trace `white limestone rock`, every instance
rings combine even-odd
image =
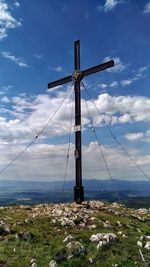
[[[70,235],[68,235],[63,241],[63,242],[67,242],[73,240],[74,238]]]
[[[97,248],[98,250],[101,246],[109,244],[116,241],[117,240],[117,236],[113,233],[105,233],[107,234],[103,233],[97,233],[99,234],[94,234],[90,237],[90,241],[96,243],[98,243]]]
[[[138,240],[137,243],[137,244],[139,247],[143,247],[143,246],[142,242]]]
[[[57,265],[56,261],[52,260],[51,262],[50,260],[49,267],[57,267]]]
[[[145,248],[149,250],[150,250],[150,242],[148,241],[144,247]]]
[[[98,228],[97,227],[94,223],[93,225],[89,225],[87,228],[91,230],[94,229]]]

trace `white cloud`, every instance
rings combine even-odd
[[[3,96],[0,100],[1,102],[5,103],[9,103],[10,101],[8,97],[7,96]]]
[[[11,13],[9,9],[9,7],[5,0],[0,0],[0,40],[1,40],[7,37],[8,33],[8,30],[21,26],[21,22],[15,19]]]
[[[61,103],[64,97],[64,92],[58,91],[57,95],[52,96],[50,95],[39,95],[33,98],[33,97],[30,98],[25,95],[13,97],[8,99],[5,98],[3,103],[9,101],[9,109],[4,107],[0,109],[1,118],[2,120],[0,126],[0,140],[5,142],[11,140],[14,142],[27,142],[31,139],[42,129],[45,124],[56,110]],[[99,95],[97,99],[95,99],[95,103],[99,110],[103,115],[107,123],[114,124],[120,124],[138,122],[150,122],[150,99],[146,97],[138,96],[110,96],[107,92]],[[70,123],[70,115],[72,107],[72,96],[70,95],[66,100],[63,106],[49,125],[48,125],[43,134],[42,139],[44,138],[67,135]],[[91,103],[92,102],[86,101],[89,107],[93,122],[97,126],[103,127],[103,120],[98,114],[95,108]],[[84,99],[82,102],[82,124],[84,131],[89,124],[89,119],[86,108]],[[9,118],[12,117],[11,119],[7,120],[7,114],[9,114]]]
[[[109,87],[113,88],[118,86],[118,82],[116,81],[114,81],[109,84],[104,83],[98,84],[98,87],[102,89],[105,89]]]
[[[109,86],[112,87],[117,87],[118,86],[118,82],[117,81],[113,81],[112,84],[111,82]]]
[[[41,59],[45,56],[42,54],[34,54],[34,57],[37,59]]]
[[[149,63],[148,65],[141,67],[138,69],[138,73],[142,73],[147,71],[150,66]]]
[[[6,85],[8,86],[3,86],[0,90],[0,95],[3,95],[8,94],[9,90],[10,90],[14,87],[11,85]]]
[[[11,54],[11,52],[8,52],[5,51],[1,52],[1,55],[5,58],[13,62],[19,66],[23,68],[26,67],[27,67],[29,66],[25,63],[23,58],[17,57]]]
[[[136,141],[142,139],[144,135],[143,133],[127,133],[125,136],[126,139],[130,141]]]
[[[119,1],[117,0],[106,0],[105,4],[104,5],[104,11],[107,12],[108,12],[115,8],[119,3]]]
[[[59,66],[54,69],[58,72],[61,72],[63,70],[62,66]]]
[[[59,106],[64,98],[64,92],[58,92],[57,96],[43,95],[39,95],[31,98],[25,95],[14,97],[10,99],[10,108],[7,112],[9,119],[1,113],[0,122],[0,148],[3,153],[1,156],[0,169],[17,155],[21,151],[24,149],[26,144],[31,141],[42,128]],[[64,136],[69,133],[70,123],[70,116],[72,105],[72,96],[70,93],[63,106],[45,130],[39,140],[39,144],[36,143],[26,151],[18,161],[3,174],[3,178],[18,179],[49,179],[63,179],[63,172],[65,164],[67,148],[67,144],[49,144],[52,137]],[[129,96],[111,96],[105,93],[100,95],[95,99],[95,103],[107,122],[112,124],[121,123],[128,123],[136,121],[150,121],[150,98],[138,96],[139,97]],[[110,146],[102,146],[106,158],[114,178],[129,178],[141,177],[139,173],[135,174],[135,170],[129,160],[121,153],[120,149],[115,149]],[[84,177],[93,178],[108,178],[105,166],[99,153],[99,149],[94,141],[88,145],[83,147],[83,171]],[[131,150],[130,154],[136,161],[139,164],[149,171],[150,156],[141,156],[139,151]],[[96,126],[103,126],[103,121],[91,103],[87,101],[93,121]],[[82,99],[82,126],[85,131],[89,123],[88,116],[84,101]],[[68,178],[74,177],[74,146],[72,143],[71,148],[71,158],[69,163]],[[147,131],[147,138],[150,136]],[[127,173],[127,166],[130,168]],[[128,136],[130,139],[134,137]],[[119,167],[117,162],[120,162]]]
[[[9,179],[32,180],[63,180],[65,171],[65,167],[67,147],[66,143],[54,145],[55,144],[47,144],[43,143],[39,144],[36,143],[28,149],[16,162],[3,173],[3,179],[9,177]],[[111,173],[113,178],[124,179],[141,179],[143,178],[139,171],[134,167],[132,163],[119,148],[114,148],[110,146],[102,146],[101,147],[107,161]],[[83,177],[90,178],[105,179],[109,179],[109,176],[98,146],[96,142],[92,142],[87,145],[83,145],[82,153],[83,155]],[[5,144],[0,144],[0,148],[3,153],[1,156],[0,169],[17,155],[21,151],[26,147],[24,145],[16,144],[12,146],[5,142]],[[139,151],[135,150],[128,150],[130,154],[143,169],[148,171],[149,169],[150,156],[146,156],[141,155]],[[70,149],[70,154],[67,175],[67,179],[74,179],[74,144],[71,144]]]
[[[62,85],[58,85],[60,86],[56,86],[52,88],[48,89],[47,90],[48,93],[50,93],[56,90],[62,89],[64,86]]]
[[[149,69],[150,65],[148,63],[148,65],[138,68],[133,77],[125,80],[123,80],[119,83],[123,86],[128,86],[132,84],[134,82],[144,78],[148,75],[146,73]]]
[[[103,6],[101,5],[97,6],[97,8],[98,12],[102,12],[102,11],[106,13],[111,11],[114,10],[117,5],[121,3],[124,3],[124,1],[118,0],[106,0],[104,5]]]
[[[144,9],[143,13],[148,14],[150,13],[150,1],[148,1],[145,6]]]
[[[134,121],[139,122],[146,122],[150,121],[150,98],[139,96],[110,96],[110,95],[106,93],[98,96],[98,97],[95,101],[95,103],[99,109],[100,112],[107,115],[106,118],[107,123],[112,123],[110,124],[119,123],[133,123]],[[91,110],[94,122],[97,125],[103,125],[102,120],[97,114],[94,107],[92,107],[90,103],[88,104],[91,106]]]
[[[126,139],[130,141],[138,141],[136,140],[140,141],[145,142],[150,142],[150,132],[148,129],[146,132],[132,133],[127,133],[125,136]]]
[[[20,3],[17,1],[15,1],[14,4],[14,6],[18,8],[19,6],[20,8]]]
[[[120,73],[126,69],[127,67],[128,66],[124,64],[119,57],[114,57],[113,59],[114,61],[114,67],[107,69],[108,72]],[[104,62],[107,61],[111,60],[113,58],[108,57],[105,57],[104,60]]]
[[[103,89],[107,88],[108,85],[103,83],[102,84],[98,84],[98,88],[99,87]]]
[[[62,72],[63,71],[63,67],[62,66],[59,66],[51,68],[52,70],[58,72]]]
[[[129,80],[125,80],[121,81],[121,85],[124,86],[128,86],[133,83],[133,82],[132,78],[131,80],[127,79]]]

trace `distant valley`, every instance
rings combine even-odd
[[[65,186],[63,182],[64,181],[43,182],[20,181],[0,180],[0,204],[1,206],[5,205],[28,204],[28,205],[42,203],[55,203],[68,202],[73,201],[74,180],[66,181]],[[85,190],[85,200],[99,200],[115,202],[118,201],[124,202],[127,206],[136,208],[145,207],[147,208],[150,207],[150,183],[147,181],[132,181],[112,180],[114,181],[106,180],[95,180],[97,179],[90,180],[84,179],[83,182]],[[64,194],[63,191],[63,185],[64,187]]]

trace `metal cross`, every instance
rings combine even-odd
[[[84,200],[84,188],[82,185],[82,154],[81,133],[81,104],[80,87],[80,83],[83,78],[94,73],[101,71],[114,66],[114,61],[112,60],[101,64],[94,67],[92,67],[82,71],[80,69],[80,41],[78,40],[74,42],[74,71],[72,75],[66,77],[50,83],[48,83],[48,87],[49,89],[69,82],[74,81],[75,99],[75,168],[76,184],[74,188],[74,201],[79,204],[83,202]]]

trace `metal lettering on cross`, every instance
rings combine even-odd
[[[83,202],[84,200],[84,188],[82,184],[82,153],[81,132],[81,102],[80,87],[80,83],[83,78],[94,73],[101,71],[114,66],[114,61],[112,60],[93,67],[89,68],[85,70],[80,70],[80,41],[78,40],[74,42],[74,70],[73,74],[64,78],[55,81],[47,84],[49,89],[72,81],[74,82],[75,98],[75,169],[76,183],[74,189],[74,201],[79,204]]]

